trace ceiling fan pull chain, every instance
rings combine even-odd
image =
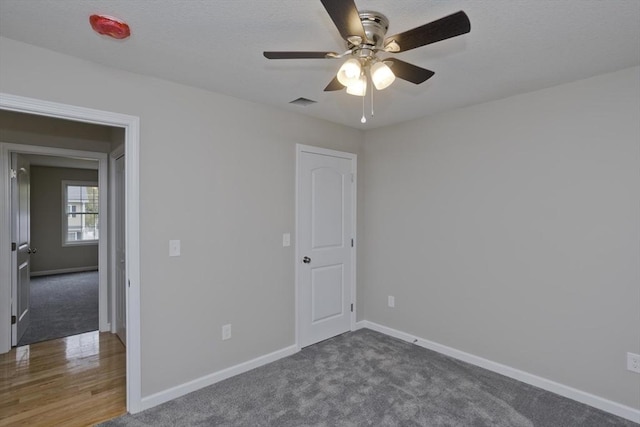
[[[362,112],[361,123],[366,123],[365,110],[365,97],[363,94],[362,99]]]
[[[373,83],[372,85],[371,83],[371,117],[375,116],[374,115],[374,90],[375,92]]]

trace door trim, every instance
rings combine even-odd
[[[111,310],[110,314],[111,324],[111,332],[116,334],[116,324],[115,320],[116,310],[115,306],[116,300],[115,284],[116,264],[116,249],[115,245],[116,237],[115,209],[116,203],[116,190],[115,173],[114,172],[117,159],[124,155],[124,146],[120,146],[109,153],[109,204],[109,240],[111,244],[109,248],[109,274],[111,287],[110,298]]]
[[[126,350],[126,364],[127,410],[132,413],[141,412],[141,359],[140,336],[140,249],[139,226],[139,169],[140,121],[139,117],[104,111],[13,95],[0,92],[0,109],[57,118],[124,128],[125,132],[126,205],[125,226],[127,256],[126,265],[127,277],[129,284],[127,295],[127,323],[129,327]],[[10,220],[5,209],[0,209],[0,261],[0,283],[8,284],[11,280],[11,263],[9,234]],[[0,285],[0,353],[8,352],[11,347],[10,304],[10,288],[5,285]],[[0,200],[8,207],[8,162],[6,158],[7,149],[3,148],[0,152]],[[106,261],[104,267],[106,273],[107,266]],[[107,249],[103,254],[107,257]]]
[[[300,144],[296,144],[295,209],[295,257],[294,261],[295,269],[295,277],[294,281],[295,287],[295,341],[297,350],[301,349],[300,329],[299,325],[300,321],[299,284],[299,276],[300,262],[302,255],[299,251],[300,246],[299,237],[299,215],[298,198],[300,174],[300,157],[301,153],[309,153],[350,159],[351,163],[351,171],[353,179],[352,192],[352,226],[354,242],[350,252],[351,260],[350,294],[353,307],[350,318],[350,331],[356,330],[357,306],[356,302],[357,254],[357,154]]]

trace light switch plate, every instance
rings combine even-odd
[[[181,249],[180,248],[180,240],[170,240],[169,243],[169,256],[172,257],[180,256]]]
[[[291,243],[290,238],[290,233],[284,233],[283,235],[283,239],[282,241],[283,247],[289,247]]]
[[[231,339],[232,335],[231,330],[231,324],[226,324],[222,326],[222,340],[226,340]]]
[[[640,373],[640,355],[628,352],[627,355],[627,368],[628,370],[633,372]]]

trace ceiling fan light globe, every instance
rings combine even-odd
[[[382,90],[386,88],[392,84],[395,80],[395,76],[390,67],[383,62],[377,62],[371,66],[370,72],[372,81],[377,90]]]
[[[348,87],[351,84],[359,80],[361,73],[362,69],[359,61],[355,58],[351,58],[344,63],[340,68],[337,74],[337,78],[339,82],[343,85]]]
[[[363,97],[366,95],[367,83],[367,78],[363,75],[358,79],[347,86],[346,92],[351,95],[359,96]]]

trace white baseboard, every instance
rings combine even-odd
[[[145,410],[200,389],[234,376],[294,354],[300,351],[296,345],[290,346],[248,361],[196,379],[146,397],[142,397],[140,411]]]
[[[579,390],[533,374],[468,353],[391,328],[365,320],[356,323],[356,329],[367,328],[417,345],[500,374],[585,404],[640,424],[640,410]]]
[[[73,273],[77,272],[94,271],[98,271],[98,265],[94,266],[80,267],[70,268],[58,269],[54,270],[36,271],[32,271],[30,274],[31,277],[51,275]]]

